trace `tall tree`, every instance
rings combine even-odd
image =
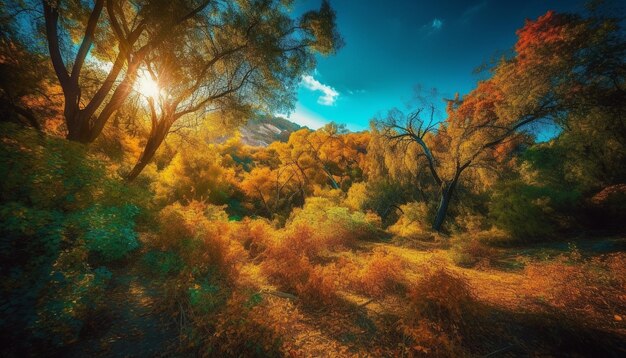
[[[482,166],[511,149],[511,144],[520,139],[531,125],[550,120],[554,123],[562,123],[567,131],[567,121],[575,114],[600,108],[604,111],[616,112],[623,108],[624,98],[624,43],[618,24],[615,19],[595,18],[587,19],[572,15],[549,12],[534,21],[528,21],[518,33],[514,57],[502,59],[492,70],[492,77],[479,83],[477,87],[460,101],[458,97],[448,102],[448,117],[437,129],[432,116],[432,108],[427,120],[423,120],[421,110],[406,116],[392,115],[378,122],[386,138],[394,142],[403,141],[415,144],[423,152],[432,178],[439,188],[440,199],[433,223],[433,230],[440,230],[445,219],[451,199],[464,172],[468,169]],[[436,141],[446,148],[437,154],[432,148]],[[582,100],[586,95],[604,93],[595,97],[597,101]]]
[[[170,1],[157,0],[138,3],[121,0],[95,0],[93,6],[89,7],[81,1],[41,0],[45,22],[45,31],[51,62],[64,94],[64,115],[66,123],[68,139],[84,143],[90,143],[96,139],[113,113],[121,106],[132,89],[137,76],[137,71],[147,56],[151,54],[180,26],[195,17],[200,17],[210,4],[211,0],[193,1]],[[90,80],[84,67],[107,68],[104,64],[109,55],[112,59],[105,75],[95,82]],[[68,44],[68,38],[78,38],[78,45]],[[89,61],[89,55],[95,47],[94,60]]]
[[[168,39],[160,49],[144,59],[146,70],[159,89],[158,93],[148,97],[147,102],[150,111],[151,127],[143,153],[127,178],[132,181],[150,161],[169,132],[178,128],[192,126],[205,111],[222,110],[225,114],[235,111],[236,117],[244,118],[257,111],[267,112],[290,107],[293,102],[294,90],[302,74],[314,64],[314,53],[331,54],[340,46],[341,40],[335,29],[335,15],[327,1],[323,1],[319,11],[310,11],[297,21],[290,19],[282,2],[276,1],[240,1],[235,4],[227,2],[221,3],[205,16],[194,20],[191,28]]]

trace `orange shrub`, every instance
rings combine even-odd
[[[455,340],[449,336],[441,326],[428,320],[423,320],[413,324],[407,324],[401,320],[398,326],[398,330],[402,337],[402,343],[399,347],[403,352],[402,356],[407,356],[411,357],[418,356],[451,357],[466,356]]]
[[[544,300],[558,308],[565,310],[570,316],[583,315],[596,315],[602,322],[613,321],[615,316],[619,316],[622,320],[615,318],[616,322],[624,322],[623,316],[626,312],[626,254],[618,253],[587,259],[583,259],[578,251],[574,249],[569,255],[562,255],[550,262],[534,262],[527,265],[524,271],[528,278],[526,289],[530,292],[539,293]]]
[[[404,268],[405,264],[401,258],[396,255],[390,254],[381,250],[376,250],[371,256],[365,266],[359,272],[358,289],[374,297],[381,297],[391,292],[392,293],[402,289],[405,285]]]
[[[463,236],[456,238],[452,241],[453,245],[450,252],[451,257],[453,261],[457,266],[469,268],[470,267],[477,267],[482,268],[489,267],[493,258],[497,253],[495,249],[487,246],[476,239],[468,235],[463,235]]]
[[[434,268],[425,268],[425,276],[410,288],[407,297],[410,305],[406,315],[400,322],[399,331],[404,337],[404,344],[411,355],[416,354],[427,354],[437,356],[455,356],[464,355],[460,344],[464,333],[470,328],[468,323],[475,314],[475,301],[466,279],[435,264]]]
[[[266,258],[262,265],[262,270],[271,280],[279,285],[282,289],[296,293],[303,301],[316,302],[329,302],[336,289],[335,280],[330,278],[333,270],[316,264],[322,257],[327,248],[327,241],[315,234],[311,226],[300,224],[285,230],[282,235],[266,248]]]
[[[246,218],[236,225],[234,230],[230,233],[234,240],[238,240],[248,252],[249,259],[254,259],[264,254],[268,246],[271,246],[276,237],[276,231],[266,219],[254,219]]]
[[[433,269],[427,269],[424,277],[410,288],[407,297],[411,303],[413,312],[416,318],[423,317],[455,327],[460,327],[464,324],[464,320],[468,311],[471,311],[474,299],[467,281],[464,277],[449,271],[441,267],[436,267]]]
[[[310,267],[308,276],[306,280],[297,284],[296,287],[296,292],[306,301],[310,303],[325,304],[332,304],[336,295],[339,277],[335,267],[333,264],[325,266],[318,265]]]
[[[167,206],[160,212],[159,217],[161,225],[159,234],[148,243],[157,250],[174,252],[180,257],[188,270],[199,272],[205,272],[210,269],[217,269],[226,275],[236,274],[236,266],[245,256],[243,248],[239,242],[230,238],[229,233],[232,225],[228,221],[227,216],[222,207],[212,205],[197,201],[191,201],[188,205],[184,206],[177,203]]]
[[[293,350],[291,336],[299,327],[302,316],[290,300],[276,298],[258,293],[246,294],[242,292],[236,292],[229,300],[225,309],[219,316],[212,335],[208,338],[207,356],[227,356],[231,357],[254,356],[286,356]]]

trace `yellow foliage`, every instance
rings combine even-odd
[[[272,245],[275,239],[276,231],[266,219],[255,219],[245,218],[243,221],[237,224],[231,223],[235,228],[232,233],[232,237],[240,242],[248,252],[249,258],[253,259],[264,253],[268,246]]]
[[[359,182],[352,185],[348,191],[346,199],[344,200],[344,204],[349,208],[353,210],[362,210],[369,197],[369,193],[365,182]]]
[[[388,228],[389,232],[399,236],[408,238],[421,237],[423,233],[427,232],[430,227],[430,221],[429,210],[425,202],[412,202],[400,206],[402,214],[396,223]]]
[[[172,251],[179,255],[188,268],[203,271],[211,267],[216,268],[227,274],[236,274],[236,264],[245,256],[243,246],[236,240],[232,240],[229,235],[230,227],[227,216],[222,207],[216,206],[197,201],[191,201],[188,205],[184,206],[178,203],[167,206],[159,213],[160,223],[160,233],[149,243],[154,247],[164,251]]]
[[[205,146],[198,148],[197,146],[191,147],[187,146],[178,152],[166,168],[161,171],[153,185],[156,200],[163,203],[182,202],[187,202],[191,200],[209,200],[214,203],[224,204],[232,196],[235,179],[235,172],[233,168],[225,167],[222,163],[222,158],[215,146]]]

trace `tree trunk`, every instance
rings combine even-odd
[[[92,142],[91,137],[91,132],[89,126],[89,119],[84,117],[80,110],[76,109],[69,110],[66,107],[65,113],[67,129],[66,139],[84,144],[88,144]]]
[[[324,166],[322,166],[322,168],[325,174],[326,174],[333,189],[340,189],[340,187],[336,180],[333,177],[333,176],[328,169]]]
[[[143,170],[149,162],[153,159],[154,155],[164,140],[170,128],[170,121],[162,120],[157,123],[155,128],[152,128],[151,132],[145,147],[137,162],[131,171],[126,177],[127,182],[132,182]]]
[[[458,175],[456,175],[454,179],[450,182],[444,182],[442,188],[441,197],[432,228],[436,231],[441,231],[441,228],[446,217],[449,206],[450,201],[452,197],[456,186],[458,181]]]

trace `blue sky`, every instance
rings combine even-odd
[[[319,57],[316,69],[304,77],[299,89],[297,107],[288,119],[314,129],[330,121],[346,124],[353,131],[367,129],[372,118],[394,107],[406,110],[414,95],[416,88],[421,87],[424,94],[434,88],[438,89],[438,98],[450,98],[457,92],[464,95],[474,87],[479,77],[473,70],[514,45],[516,38],[515,31],[522,26],[527,18],[534,19],[550,10],[580,12],[584,10],[584,0],[539,1],[535,0],[521,1],[473,0],[465,1],[331,0],[331,5],[336,11],[339,31],[347,43],[335,56]],[[294,16],[319,7],[320,0],[297,0],[293,10]],[[437,101],[443,109],[443,101]]]

